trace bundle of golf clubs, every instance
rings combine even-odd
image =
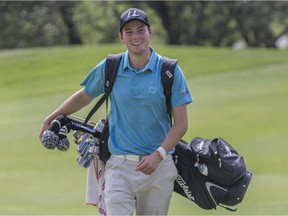
[[[84,124],[84,119],[73,115],[66,116],[60,115],[52,121],[47,130],[43,134],[41,140],[42,145],[48,149],[52,150],[56,148],[61,151],[66,151],[69,149],[70,145],[69,141],[67,137],[68,133],[73,129],[73,137],[74,143],[78,145],[77,149],[78,155],[77,162],[79,166],[86,168],[90,166],[93,160],[99,153],[99,139],[101,135],[104,125],[106,119],[102,119],[96,124],[90,121],[86,124]]]

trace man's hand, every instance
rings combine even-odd
[[[41,126],[39,134],[39,139],[41,140],[42,137],[44,132],[48,129],[49,125],[50,124],[44,121]]]
[[[162,160],[162,159],[157,151],[156,151],[151,154],[147,156],[143,157],[137,166],[136,172],[137,171],[139,171],[147,175],[151,175],[157,168]]]

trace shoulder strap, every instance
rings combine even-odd
[[[178,62],[178,60],[176,59],[172,59],[165,57],[163,57],[163,61],[161,71],[161,81],[163,86],[164,94],[166,98],[166,100],[167,114],[168,112],[171,118],[172,110],[172,105],[171,101],[172,89],[174,79],[174,75],[175,67]]]
[[[108,55],[106,59],[105,72],[105,79],[104,90],[105,94],[109,95],[111,93],[112,89],[117,73],[117,72],[121,58],[123,53],[119,53],[121,54],[112,54]]]
[[[121,54],[111,54],[106,57],[105,70],[105,74],[104,91],[104,95],[99,99],[95,105],[88,114],[84,122],[85,125],[93,115],[100,107],[104,102],[106,99],[106,110],[108,106],[108,97],[112,90],[113,85],[116,77],[120,61],[123,53],[119,53]]]

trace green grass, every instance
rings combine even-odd
[[[189,129],[184,138],[189,141],[196,136],[211,138],[220,136],[232,144],[244,157],[248,167],[255,173],[243,202],[238,205],[238,210],[235,214],[220,208],[209,211],[203,209],[174,193],[171,203],[170,215],[266,215],[287,214],[288,192],[287,144],[288,112],[288,73],[287,50],[252,49],[237,51],[222,48],[171,46],[154,46],[155,50],[161,54],[178,59],[187,79],[194,101],[189,107]],[[85,205],[86,170],[77,166],[76,145],[71,141],[71,146],[68,152],[49,151],[42,146],[37,138],[42,119],[57,107],[69,95],[80,88],[79,83],[94,66],[108,54],[124,51],[124,47],[120,45],[98,45],[96,46],[85,46],[7,50],[0,51],[0,127],[1,131],[0,172],[0,214],[61,214],[96,215],[97,209]],[[90,107],[76,113],[84,118]],[[103,117],[104,109],[95,115],[96,120]]]

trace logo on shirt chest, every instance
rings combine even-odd
[[[150,94],[151,93],[153,94],[157,93],[158,89],[156,87],[150,86],[148,90]]]

